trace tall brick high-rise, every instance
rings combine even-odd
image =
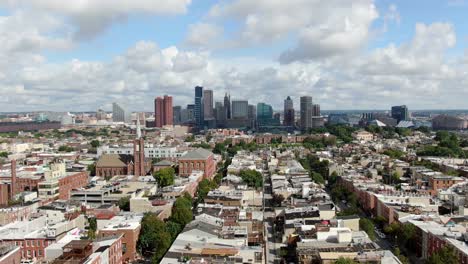
[[[155,126],[157,127],[161,127],[167,125],[173,125],[173,108],[172,97],[167,95],[164,95],[164,97],[157,97],[155,100]]]

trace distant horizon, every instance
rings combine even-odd
[[[0,115],[17,114],[37,113],[48,112],[58,112],[81,113],[96,113],[98,110],[90,111],[63,111],[41,110],[35,110],[33,111],[28,111],[14,112],[16,111],[8,112],[0,112]],[[374,111],[381,112],[390,112],[392,109],[321,109],[321,112],[370,112]],[[409,112],[452,112],[467,112],[468,114],[468,109],[410,109],[409,107]],[[154,113],[154,111],[146,111],[131,111],[131,113]],[[112,113],[112,110],[102,110],[108,113]],[[281,112],[284,110],[276,110],[273,108],[274,112]],[[296,108],[294,109],[297,111],[300,109]],[[179,105],[174,105],[177,106]]]

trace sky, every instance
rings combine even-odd
[[[152,111],[155,96],[173,95],[174,106],[193,103],[194,87],[198,85],[213,90],[215,101],[220,101],[227,91],[233,100],[248,100],[252,104],[265,102],[280,110],[286,97],[290,95],[298,109],[300,96],[309,95],[322,109],[335,110],[370,109],[389,109],[393,105],[407,104],[410,109],[468,109],[468,0],[255,0],[8,0],[0,0],[0,112],[29,111],[94,111],[100,108],[110,111],[112,102],[117,102],[134,111]]]

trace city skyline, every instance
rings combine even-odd
[[[160,94],[168,94],[174,97],[174,106],[192,103],[192,88],[198,85],[214,91],[213,102],[221,101],[225,92],[231,93],[236,100],[251,100],[250,95],[255,95],[253,103],[266,102],[281,110],[284,98],[289,95],[296,99],[302,96],[312,96],[320,102],[323,110],[387,109],[393,105],[407,105],[412,109],[465,109],[468,94],[467,55],[467,41],[468,31],[464,25],[468,4],[461,0],[421,2],[396,0],[390,1],[357,0],[351,5],[344,1],[262,1],[258,3],[243,0],[221,1],[195,1],[185,0],[163,1],[155,5],[149,0],[137,1],[115,0],[112,9],[106,8],[106,4],[93,1],[82,1],[61,6],[50,0],[16,1],[0,2],[0,31],[4,45],[0,49],[0,57],[4,59],[0,66],[0,101],[3,112],[43,111],[92,111],[100,108],[111,109],[112,102],[125,103],[130,111],[151,111],[153,98]]]

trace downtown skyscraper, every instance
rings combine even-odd
[[[155,127],[162,127],[166,125],[173,125],[173,108],[172,97],[167,95],[164,95],[164,97],[157,97],[154,102],[155,108]]]
[[[408,109],[406,105],[403,105],[399,106],[392,106],[391,111],[391,117],[397,120],[397,122],[409,120],[409,113]]]
[[[214,119],[213,99],[213,90],[204,90],[203,93],[203,102],[204,116],[204,120],[210,120]]]
[[[248,117],[248,101],[246,100],[234,100],[236,101],[232,101],[232,119],[247,119]]]
[[[204,109],[203,102],[204,104],[203,95],[203,87],[199,86],[195,86],[194,110],[194,114],[195,124],[198,129],[203,129],[204,125]]]
[[[225,117],[226,121],[228,119],[231,119],[231,106],[230,95],[228,96],[227,92],[224,97],[224,103]]]
[[[310,96],[304,96],[300,97],[300,125],[302,130],[307,130],[313,127],[312,122],[313,112],[312,97]]]
[[[295,117],[295,113],[293,104],[293,100],[292,100],[289,95],[284,101],[284,116],[283,125],[286,126],[294,126]]]
[[[113,106],[113,113],[112,117],[114,122],[118,122],[129,123],[131,122],[131,114],[125,107],[114,102],[112,106]]]

